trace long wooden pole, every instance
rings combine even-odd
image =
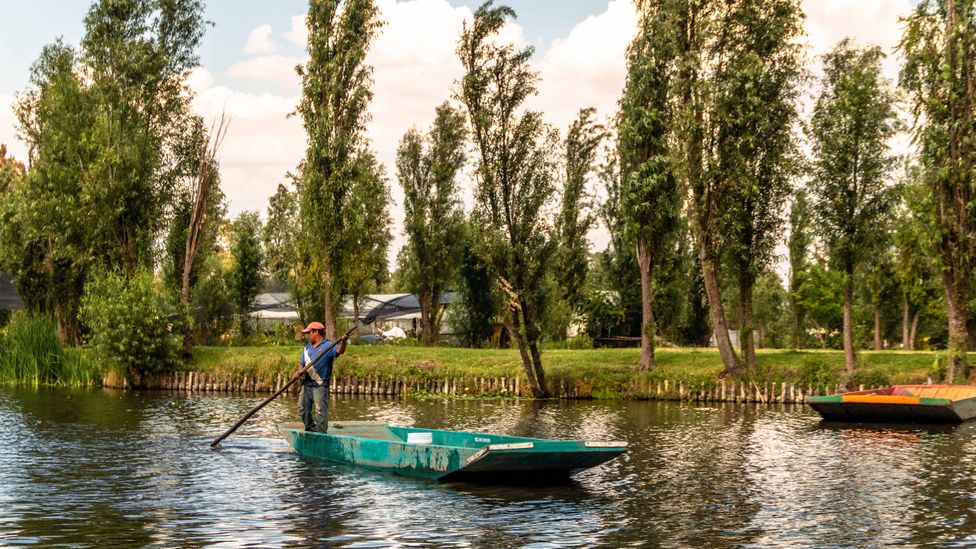
[[[211,448],[214,449],[218,446],[220,442],[236,431],[240,426],[261,409],[285,391],[308,370],[312,367],[337,345],[348,338],[355,329],[358,321],[346,333],[331,344],[314,360],[305,366],[277,391],[249,411],[236,423],[229,429],[211,443]]]

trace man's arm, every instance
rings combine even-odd
[[[348,339],[347,338],[343,338],[339,344],[337,348],[336,353],[337,356],[341,355],[345,352]]]

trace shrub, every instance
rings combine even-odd
[[[81,320],[91,330],[87,342],[98,357],[125,377],[131,386],[139,386],[145,376],[172,370],[179,363],[182,346],[182,329],[185,319],[175,296],[165,292],[149,270],[140,270],[129,279],[124,274],[103,272],[94,274],[87,283],[80,313]]]

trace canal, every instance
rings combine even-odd
[[[335,420],[382,420],[393,424],[553,438],[628,440],[631,450],[618,459],[577,476],[571,484],[547,487],[508,487],[434,483],[297,457],[276,434],[275,423],[298,420],[294,396],[272,403],[214,452],[208,444],[262,397],[113,392],[109,391],[0,388],[0,545],[152,547],[253,546],[419,546],[532,547],[613,546],[716,547],[948,545],[976,545],[976,424],[943,428],[822,426],[817,415],[803,406],[695,405],[660,402],[537,402],[510,400],[377,399],[334,398],[330,417]]]

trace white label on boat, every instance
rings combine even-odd
[[[601,448],[616,447],[627,447],[629,443],[621,441],[610,441],[606,442],[585,442],[585,447]]]
[[[475,437],[474,441],[475,440],[477,442],[487,443],[491,442],[491,439],[479,437]]]
[[[415,432],[413,433],[408,433],[406,442],[412,444],[432,444],[432,433],[428,432]]]
[[[487,446],[488,450],[503,450],[526,449],[530,449],[534,447],[533,442],[526,442],[524,443],[495,444]]]

